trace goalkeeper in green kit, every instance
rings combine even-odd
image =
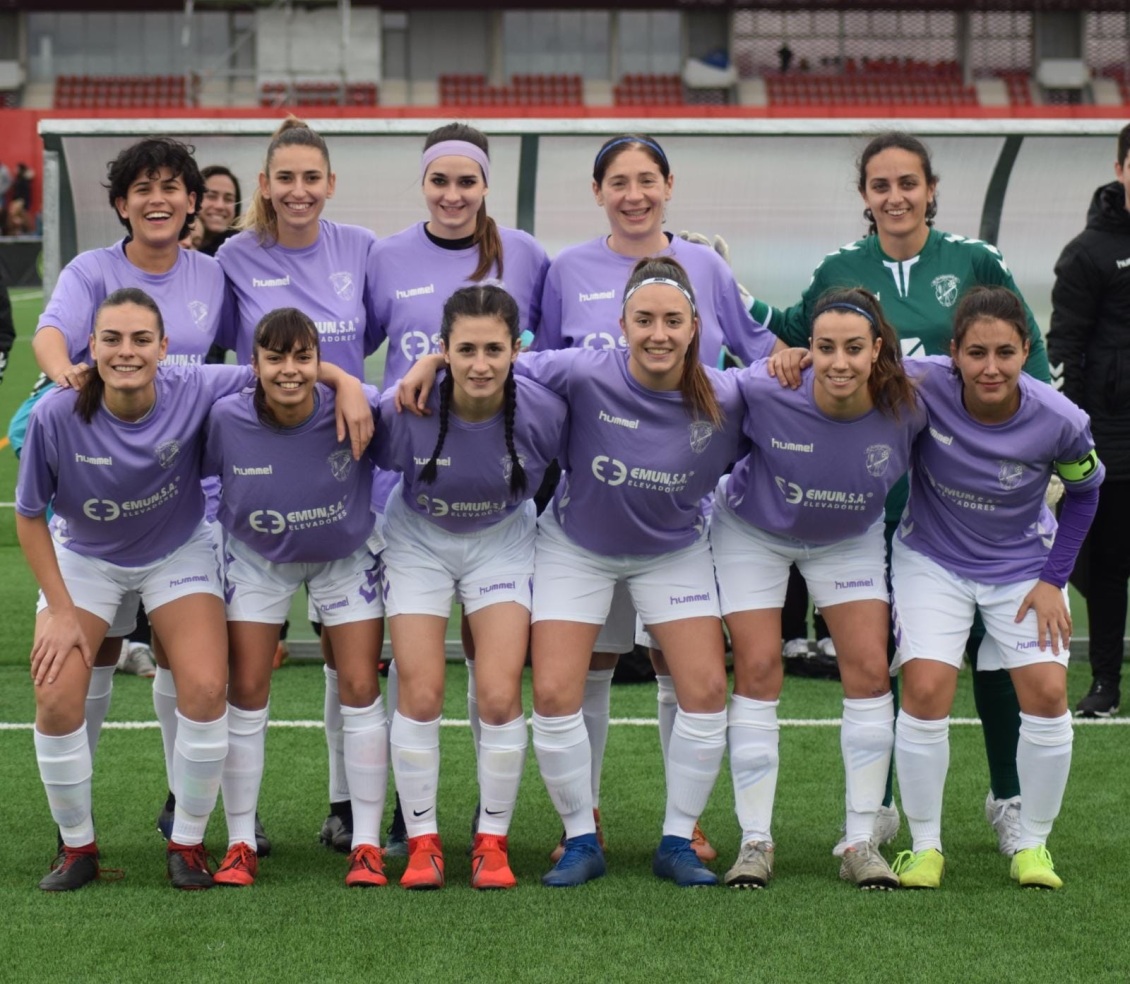
[[[1020,295],[1000,252],[988,243],[934,230],[938,181],[927,149],[919,139],[902,132],[884,132],[871,139],[858,162],[858,187],[870,226],[869,235],[824,257],[799,303],[783,311],[753,298],[750,314],[792,346],[807,346],[812,311],[819,297],[830,288],[865,287],[880,299],[888,320],[898,332],[903,355],[949,355],[953,308],[964,292],[975,286],[1001,285]],[[1001,853],[1012,855],[1018,831],[1020,791],[1015,762],[1019,735],[1019,705],[1007,671],[973,673],[973,691],[978,713],[982,721],[990,774],[990,790],[985,804],[986,816],[996,832]],[[1032,340],[1025,371],[1041,381],[1051,381],[1044,341],[1029,308],[1025,304]],[[875,823],[875,844],[887,843],[897,835],[900,820],[889,793]],[[888,549],[907,497],[906,477],[889,494],[886,505],[886,529]],[[977,620],[967,646],[967,657],[973,666],[985,632]]]

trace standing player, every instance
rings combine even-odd
[[[408,889],[435,889],[444,884],[444,861],[436,814],[439,773],[439,731],[443,697],[445,631],[454,595],[461,601],[473,636],[480,735],[478,749],[479,813],[472,851],[472,887],[503,890],[517,885],[508,860],[508,835],[525,758],[527,734],[521,701],[521,675],[528,647],[535,522],[532,496],[562,446],[566,411],[562,400],[527,378],[515,378],[512,367],[520,348],[520,310],[512,296],[495,285],[484,285],[458,289],[444,305],[439,342],[446,373],[429,403],[430,417],[396,414],[393,389],[383,397],[377,461],[382,468],[400,471],[403,478],[387,502],[383,531],[387,542],[383,572],[394,658],[399,668],[399,703],[392,722],[392,759],[408,833],[408,865],[400,883]]]
[[[199,208],[206,188],[190,147],[166,136],[143,139],[122,151],[108,167],[108,202],[128,234],[111,246],[82,253],[64,268],[38,323],[32,346],[46,382],[65,388],[77,386],[89,357],[89,343],[98,306],[117,288],[142,288],[160,308],[167,328],[166,364],[202,364],[226,317],[224,275],[214,260],[198,252],[183,250],[178,246]],[[122,648],[121,638],[133,628],[137,611],[136,598],[129,598],[95,658],[86,708],[87,734],[93,755],[111,700],[113,676]],[[153,701],[162,736],[170,798],[157,823],[167,837],[172,825],[173,756],[177,729],[175,679],[156,644],[159,665],[154,676]]]
[[[178,799],[167,854],[168,875],[175,888],[200,889],[213,884],[202,840],[217,794],[228,742],[223,696],[227,675],[221,587],[213,543],[203,521],[203,496],[200,486],[200,448],[205,417],[214,400],[247,384],[251,373],[241,368],[158,367],[169,345],[157,303],[136,287],[115,290],[99,305],[87,355],[95,365],[76,389],[68,384],[47,395],[33,410],[21,459],[16,521],[19,540],[42,592],[31,659],[37,706],[35,740],[41,775],[64,844],[58,866],[39,883],[45,891],[73,891],[100,875],[91,812],[92,758],[85,707],[94,655],[124,600],[140,595],[164,644],[178,687],[172,785]],[[45,514],[49,506],[55,511],[49,527]]]
[[[752,321],[739,288],[727,263],[713,250],[671,235],[663,229],[666,207],[674,191],[674,175],[662,146],[648,135],[630,134],[612,137],[600,147],[593,164],[592,191],[609,224],[609,234],[563,250],[549,267],[542,303],[542,320],[533,348],[547,350],[577,347],[625,351],[627,343],[620,327],[624,286],[637,262],[643,257],[670,257],[683,266],[695,291],[701,328],[699,356],[704,365],[721,366],[724,347],[747,364],[771,353],[775,338]],[[591,793],[599,827],[600,780],[608,732],[611,681],[619,655],[633,650],[636,619],[625,589],[618,588],[609,617],[597,640],[584,690],[583,715],[592,750]],[[671,675],[660,665],[658,674],[661,740],[667,745],[677,701]],[[695,846],[705,860],[717,855],[696,825]],[[550,856],[556,862],[564,848],[560,843]]]
[[[566,832],[564,852],[542,883],[551,887],[573,887],[605,874],[592,803],[592,751],[581,710],[590,655],[619,585],[625,585],[641,618],[669,657],[678,703],[667,759],[667,805],[661,842],[653,860],[653,872],[684,887],[717,883],[690,845],[696,821],[710,794],[724,754],[726,681],[723,640],[702,502],[728,464],[744,453],[740,424],[741,402],[735,377],[704,369],[697,357],[701,326],[687,272],[675,261],[665,257],[639,261],[624,290],[622,330],[628,340],[627,351],[578,349],[534,353],[519,360],[519,370],[565,398],[571,416],[563,475],[552,504],[540,517],[536,546],[533,609],[534,745],[542,775]],[[412,394],[416,370],[401,385],[402,392]]]
[[[766,324],[790,345],[804,345],[817,300],[827,289],[862,286],[881,298],[886,318],[898,331],[903,355],[941,355],[948,354],[954,306],[967,289],[979,285],[1000,285],[1018,293],[1014,280],[998,250],[988,243],[934,230],[938,181],[927,148],[916,137],[894,130],[877,135],[867,144],[857,164],[858,190],[865,204],[864,215],[870,225],[869,235],[823,258],[799,302],[783,312],[755,299],[752,308],[754,318]],[[1020,789],[1015,765],[1020,712],[1008,673],[1001,670],[974,675],[974,698],[983,725],[991,785],[986,801],[986,816],[996,831],[1001,852],[1009,856],[1015,849]],[[1050,379],[1045,349],[1035,319],[1025,305],[1031,343],[1026,371],[1042,381]],[[906,498],[906,484],[899,483],[888,498],[886,516],[888,543],[893,535]],[[898,812],[891,804],[880,812],[875,836],[878,843],[890,842],[898,832]],[[967,652],[975,663],[980,634],[975,632]]]
[[[468,284],[491,283],[504,287],[518,305],[521,331],[536,332],[540,319],[541,292],[549,259],[536,239],[520,230],[500,226],[487,214],[486,201],[490,188],[489,141],[481,131],[462,123],[450,123],[433,130],[425,139],[420,172],[421,185],[429,218],[377,243],[368,274],[374,286],[374,338],[388,338],[384,386],[399,380],[421,356],[438,352],[445,300]],[[468,658],[468,711],[476,751],[480,740],[474,658]],[[387,842],[388,854],[406,851],[404,819],[398,799]],[[396,476],[377,474],[374,505],[381,512],[396,482]],[[398,668],[394,660],[388,678],[389,699],[395,704]],[[471,643],[464,623],[465,645]]]
[[[243,231],[223,244],[216,256],[229,283],[236,307],[231,331],[223,343],[236,351],[239,362],[250,363],[256,326],[267,312],[287,305],[310,315],[318,330],[321,361],[336,365],[361,381],[364,377],[364,358],[380,344],[380,337],[368,337],[377,328],[372,313],[372,281],[368,273],[377,237],[365,228],[323,220],[322,213],[337,184],[325,140],[302,121],[289,116],[271,138],[257,188],[240,223]],[[352,846],[350,795],[344,762],[344,729],[335,664],[328,643],[322,643],[326,664],[324,710],[329,758],[329,811],[320,835],[323,842],[347,854]]]
[[[813,364],[797,389],[782,389],[759,364],[740,377],[745,405],[744,430],[753,448],[718,485],[710,531],[722,613],[729,631],[734,657],[734,689],[728,716],[730,761],[742,842],[738,858],[724,879],[729,886],[761,888],[773,877],[774,844],[771,827],[779,764],[777,706],[782,687],[781,620],[791,566],[796,563],[826,621],[834,641],[845,695],[841,738],[846,784],[847,828],[837,852],[842,856],[841,877],[863,888],[895,888],[899,881],[870,840],[892,756],[894,709],[885,650],[890,621],[882,520],[885,495],[906,470],[913,438],[925,424],[899,356],[897,339],[873,294],[860,288],[826,292],[816,304],[810,338]]]
[[[344,762],[349,781],[353,827],[347,886],[383,885],[386,881],[379,846],[379,828],[387,780],[387,720],[378,690],[377,657],[381,643],[383,611],[370,505],[373,468],[371,452],[358,464],[337,434],[330,391],[319,383],[318,332],[310,318],[294,309],[281,309],[267,314],[257,327],[253,354],[256,388],[219,401],[209,417],[206,434],[205,473],[218,475],[223,486],[217,517],[226,532],[224,558],[231,677],[228,690],[229,751],[222,782],[230,848],[214,877],[217,884],[240,886],[253,884],[257,871],[255,816],[263,769],[272,659],[292,596],[304,583],[335,648],[344,728]]]
[[[1066,679],[1071,621],[1065,585],[1095,511],[1104,470],[1095,451],[1086,415],[1064,397],[1021,373],[1032,345],[1023,302],[1004,287],[970,289],[956,310],[951,360],[937,358],[918,384],[930,424],[916,442],[912,461],[910,498],[893,549],[893,600],[903,703],[897,720],[895,751],[902,801],[913,835],[913,849],[898,856],[895,867],[905,888],[938,888],[944,871],[941,831],[943,789],[949,761],[949,718],[965,642],[976,611],[987,627],[976,670],[1002,669],[1012,676],[1022,711],[1017,763],[1020,780],[1019,832],[1010,871],[1021,886],[1060,888],[1046,843],[1063,798],[1071,762],[1072,726],[1067,706]],[[1058,527],[1043,498],[1053,472],[1063,480],[1066,492]]]

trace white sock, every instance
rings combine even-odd
[[[729,705],[727,734],[736,813],[742,832],[741,842],[758,841],[772,843],[771,827],[779,769],[779,726],[777,714],[778,701],[762,701],[733,694]]]
[[[392,758],[397,790],[400,796],[407,834],[410,838],[438,832],[436,809],[440,756],[439,743],[440,718],[422,722],[407,718],[398,711],[393,716],[390,732]]]
[[[209,818],[215,806],[228,749],[228,729],[226,712],[218,719],[206,722],[195,721],[187,718],[178,711],[176,744],[174,752],[173,791],[176,797],[172,841],[179,845],[190,846],[202,843]]]
[[[517,800],[528,744],[528,734],[524,717],[520,715],[515,719],[503,725],[482,724],[481,741],[478,764],[480,810],[478,829],[480,833],[506,836]]]
[[[91,815],[91,789],[92,761],[85,724],[69,735],[59,736],[44,735],[38,729],[34,729],[34,742],[38,766],[52,816],[66,845],[73,848],[86,846],[94,842],[94,830]]]
[[[894,705],[892,693],[872,698],[844,698],[840,740],[845,772],[845,794],[846,820],[844,846],[854,845],[871,839],[875,818],[883,800],[894,741]]]
[[[1022,712],[1017,755],[1017,768],[1021,791],[1019,851],[1045,845],[1061,806],[1070,770],[1073,739],[1072,719],[1070,712],[1056,718],[1036,717]]]
[[[586,676],[582,706],[582,712],[591,750],[590,776],[592,803],[594,808],[599,807],[601,777],[610,719],[610,699],[613,669],[603,670],[589,670]]]
[[[479,755],[482,737],[480,721],[478,712],[477,691],[475,667],[475,661],[468,659],[464,659],[468,674],[467,700],[468,718],[472,734],[473,744],[476,757]]]
[[[270,707],[254,710],[246,710],[227,704],[228,752],[224,762],[221,781],[224,808],[228,831],[228,847],[242,842],[255,851],[256,842],[254,821],[265,762],[265,739]]]
[[[339,694],[338,673],[328,666],[324,666],[325,683],[324,698],[324,718],[326,739],[328,751],[329,784],[328,788],[329,802],[333,804],[350,801],[350,792],[344,759],[343,719]]]
[[[173,675],[171,670],[158,666],[153,680],[153,706],[160,730],[164,753],[168,790],[173,791],[173,770],[174,752],[177,734],[177,693]]]
[[[388,721],[383,704],[379,697],[370,706],[361,708],[341,705],[344,735],[344,759],[351,796],[353,823],[352,848],[365,844],[376,846],[380,844],[379,830],[386,792],[388,772]]]
[[[657,706],[659,733],[663,759],[666,763],[672,729],[677,709],[677,699],[673,681],[670,675],[657,675]]]
[[[85,703],[86,734],[92,762],[95,756],[103,724],[108,714],[111,703],[115,666],[93,666]]]
[[[695,824],[705,808],[718,775],[726,748],[727,730],[727,712],[723,710],[711,713],[688,713],[680,707],[677,711],[671,737],[666,767],[667,781],[667,796],[663,835],[691,838]]]
[[[901,803],[912,833],[912,845],[915,852],[930,848],[943,851],[940,833],[944,786],[950,759],[949,732],[950,717],[934,720],[917,719],[902,709],[896,718],[895,739],[895,756]]]
[[[535,712],[533,716],[533,744],[540,771],[551,801],[561,817],[567,838],[596,833],[591,787],[591,749],[582,711],[571,715],[560,717],[544,717]]]

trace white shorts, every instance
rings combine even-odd
[[[623,654],[633,651],[636,632],[637,617],[630,592],[626,583],[620,582],[614,588],[610,610],[593,647],[593,652]]]
[[[665,554],[605,556],[585,549],[572,542],[561,529],[550,509],[539,518],[536,546],[532,621],[557,620],[603,625],[608,616],[617,584],[626,584],[636,611],[646,626],[695,617],[720,617],[709,545],[705,536],[691,546]]]
[[[388,616],[409,614],[449,617],[453,598],[458,598],[467,614],[504,602],[514,602],[531,609],[531,583],[534,567],[535,507],[527,500],[519,509],[493,526],[472,533],[456,534],[443,529],[409,509],[403,501],[398,487],[386,504],[383,532],[387,545],[384,552],[383,583]]]
[[[382,532],[383,514],[373,513],[374,527],[365,545],[372,556],[379,558],[383,551],[385,544]],[[307,618],[311,623],[319,625],[323,624],[323,617],[308,588],[307,593]],[[381,617],[385,614],[383,601],[382,597],[380,614],[370,617]],[[332,622],[328,624],[336,624]]]
[[[892,550],[893,608],[897,651],[892,667],[892,673],[904,663],[917,658],[935,659],[960,668],[969,633],[976,611],[980,610],[987,634],[978,651],[977,671],[1008,670],[1037,663],[1054,662],[1066,666],[1070,657],[1065,646],[1057,656],[1049,647],[1039,650],[1036,615],[1031,609],[1019,625],[1014,619],[1024,598],[1036,583],[1036,579],[1008,584],[983,584],[948,571],[923,554],[903,544],[896,536]]]
[[[310,601],[323,624],[331,626],[381,618],[384,614],[379,568],[380,562],[365,543],[346,558],[322,563],[279,563],[270,561],[234,537],[228,536],[225,554],[225,592],[228,621],[243,621],[281,625],[286,621],[293,596],[302,585],[306,585]]]
[[[883,522],[877,523],[861,535],[832,544],[813,545],[762,530],[737,517],[725,504],[724,496],[719,494],[709,528],[722,614],[749,610],[782,609],[785,602],[790,566],[796,563],[816,607],[823,608],[845,603],[868,600],[888,601]]]
[[[141,604],[141,598],[139,593],[135,591],[129,591],[124,597],[107,633],[107,638],[123,638],[132,634],[137,625],[137,618]],[[208,530],[217,558],[222,556],[223,548],[223,533],[221,525],[212,519],[205,518],[205,524]]]
[[[218,560],[208,524],[202,521],[184,544],[165,556],[149,564],[137,567],[121,566],[99,558],[79,554],[55,542],[54,547],[61,574],[75,606],[94,615],[112,627],[114,636],[127,634],[135,626],[138,600],[151,612],[165,604],[193,594],[209,594],[223,598]],[[48,607],[41,591],[37,603],[37,613]]]

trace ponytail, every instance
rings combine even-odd
[[[510,490],[512,498],[517,499],[527,490],[528,481],[515,446],[513,433],[517,406],[517,389],[513,366],[511,366],[505,384],[504,393],[505,397],[504,408],[505,439],[511,467],[510,482]]]
[[[434,483],[437,477],[438,459],[442,452],[449,424],[450,411],[454,387],[453,375],[448,371],[440,382],[439,391],[439,430],[436,444],[430,459],[421,470],[419,477],[420,481],[429,484]]]
[[[303,120],[292,115],[287,117],[275,132],[268,146],[263,173],[269,177],[272,159],[279,148],[289,146],[306,146],[315,148],[322,154],[328,175],[330,168],[330,158],[325,140]],[[247,210],[236,224],[237,229],[253,231],[261,244],[272,243],[278,239],[278,216],[272,203],[259,187],[250,197]]]
[[[496,222],[487,214],[485,199],[481,205],[476,218],[476,225],[472,242],[478,246],[479,254],[479,263],[469,279],[477,282],[485,278],[492,268],[496,268],[495,278],[501,281],[503,277],[503,250],[501,238]]]

